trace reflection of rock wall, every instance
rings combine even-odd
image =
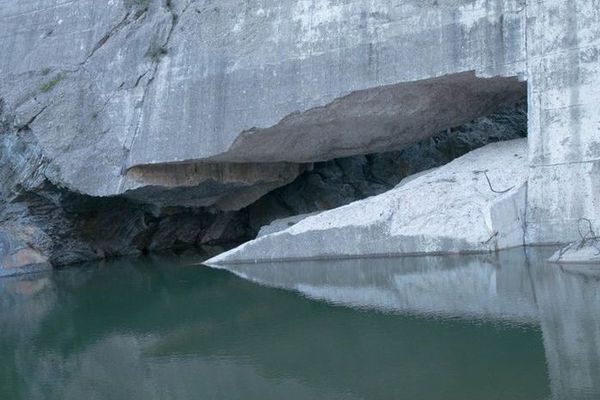
[[[540,325],[554,398],[558,400],[594,399],[600,394],[598,382],[600,359],[600,280],[596,270],[562,270],[545,262],[551,251],[529,252],[527,260],[520,249],[493,255],[426,257],[298,262],[291,263],[238,265],[228,269],[264,285],[296,290],[307,297],[353,308],[387,312],[385,316],[375,312],[358,313],[311,303],[285,292],[264,290],[229,276],[191,268],[181,268],[182,259],[151,258],[114,261],[113,268],[71,269],[58,274],[0,280],[0,320],[4,340],[0,340],[0,355],[14,357],[14,368],[21,368],[31,388],[39,391],[43,382],[57,380],[53,394],[71,393],[77,399],[90,382],[116,382],[121,376],[114,376],[116,370],[136,380],[141,394],[146,394],[147,376],[138,372],[150,363],[152,382],[165,380],[164,387],[177,382],[199,389],[202,383],[188,375],[172,376],[183,365],[212,378],[211,370],[235,371],[251,379],[258,372],[230,364],[201,361],[216,353],[260,360],[259,368],[296,371],[297,359],[317,334],[322,350],[337,346],[340,337],[348,337],[350,331],[363,341],[368,337],[380,352],[374,356],[372,346],[343,348],[338,356],[373,356],[367,368],[374,368],[391,346],[398,341],[399,331],[406,327],[405,314],[472,320],[489,323]],[[427,355],[437,362],[440,331],[423,333],[434,347]],[[461,349],[471,349],[469,339],[453,333],[450,340]],[[318,379],[312,358],[304,372],[311,379]],[[286,325],[285,334],[269,336],[270,327]],[[538,345],[540,331],[525,329],[519,335],[530,334]],[[514,366],[507,362],[506,367],[514,371],[528,366]],[[157,288],[166,288],[161,296],[156,296]],[[95,306],[100,306],[103,312],[94,315]],[[289,342],[302,343],[298,350]],[[120,395],[121,386],[110,393]],[[265,320],[274,320],[278,324],[265,324]],[[239,341],[240,330],[247,341]],[[481,344],[480,352],[492,341]],[[224,303],[230,312],[221,312]],[[366,319],[356,326],[356,318]]]
[[[566,270],[554,265],[540,263],[533,268],[533,279],[548,363],[553,393],[556,399],[591,399],[600,394],[600,275],[597,270],[573,269]]]
[[[395,398],[485,398],[486,393],[516,393],[524,399],[544,398],[546,383],[543,349],[537,330],[474,324],[459,320],[439,322],[433,319],[409,318],[379,312],[357,312],[341,307],[330,307],[281,290],[268,290],[223,273],[187,265],[189,258],[151,257],[121,259],[46,275],[36,275],[0,281],[0,293],[7,294],[6,282],[30,281],[21,287],[18,297],[9,287],[6,304],[0,301],[0,324],[3,328],[0,344],[0,368],[4,367],[2,377],[18,377],[0,385],[0,398],[57,399],[64,400],[99,397],[136,399],[193,398],[199,393],[210,398],[310,399]],[[319,276],[316,268],[313,282],[316,286],[321,278],[333,286],[336,281],[351,287],[364,270],[367,286],[382,286],[404,269],[387,260],[388,264],[375,262],[371,267],[387,269],[390,273],[373,274],[367,263],[358,268],[343,263]],[[408,270],[408,275],[423,275],[425,280],[449,269],[460,269],[464,260],[455,256],[446,262],[429,259]],[[468,268],[470,277],[487,275],[494,270],[502,274],[503,262],[491,257],[472,257]],[[523,390],[516,385],[524,375],[528,378]],[[491,287],[486,283],[469,281],[480,288]],[[490,377],[489,365],[494,365],[498,374]],[[455,385],[472,380],[480,384]],[[344,273],[344,266],[349,266],[352,273]],[[523,347],[512,347],[515,340]],[[448,364],[461,367],[449,370]],[[518,262],[517,256],[506,262]],[[301,268],[295,271],[301,279]],[[477,268],[475,260],[484,264]],[[513,359],[523,360],[515,365]]]
[[[429,314],[445,317],[477,318],[536,324],[541,326],[554,399],[592,399],[600,395],[600,289],[600,275],[594,267],[571,267],[564,269],[546,261],[552,250],[527,250],[527,259],[523,250],[513,250],[489,256],[460,256],[385,258],[327,261],[300,261],[288,263],[245,264],[229,265],[225,268],[238,275],[261,284],[295,290],[308,297],[354,308],[363,308],[400,313]]]
[[[26,277],[16,278],[11,277],[0,280],[0,308],[2,312],[0,315],[0,326],[2,326],[2,343],[10,345],[6,340],[10,338],[15,338],[22,334],[27,334],[38,329],[43,320],[47,314],[56,304],[57,293],[51,277],[41,274]]]
[[[450,317],[477,318],[537,323],[537,312],[527,269],[523,266],[523,253],[520,249],[495,255],[485,256],[460,256],[356,259],[329,261],[300,261],[289,263],[244,264],[228,265],[226,269],[236,274],[261,284],[296,290],[309,297],[351,307],[366,308],[402,313],[429,314]]]

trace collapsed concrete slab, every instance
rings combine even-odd
[[[417,178],[386,193],[305,219],[286,230],[259,238],[209,260],[208,265],[244,262],[264,262],[278,260],[333,258],[431,253],[488,252],[524,244],[524,223],[526,202],[527,152],[525,139],[493,144],[472,152],[432,172]]]

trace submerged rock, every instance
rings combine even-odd
[[[600,265],[600,236],[595,231],[593,223],[589,219],[583,218],[577,222],[577,230],[581,238],[580,240],[570,244],[555,253],[548,261],[561,264],[596,264]]]
[[[550,262],[562,264],[598,264],[600,267],[600,240],[596,239],[594,241],[586,240],[574,243],[555,253],[549,260]]]
[[[525,139],[488,145],[459,158],[445,166],[383,194],[307,218],[287,230],[261,237],[210,260],[207,264],[223,264],[241,262],[259,262],[296,259],[427,253],[485,252],[522,245],[524,240],[524,218],[526,202],[527,152]]]

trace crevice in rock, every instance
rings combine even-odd
[[[128,19],[131,13],[132,12],[128,11],[121,20],[121,21],[108,31],[94,46],[86,58],[87,59],[81,63],[84,64],[100,49],[123,27],[128,24]]]
[[[170,25],[164,41],[159,44],[152,42],[146,54],[153,62],[152,68],[137,79],[134,87],[138,86],[141,79],[150,72],[150,75],[143,89],[139,107],[139,113],[136,125],[130,141],[124,148],[124,153],[121,172],[122,177],[119,184],[119,191],[122,191],[126,182],[125,177],[129,163],[129,159],[131,154],[131,150],[135,144],[139,134],[144,116],[144,108],[148,94],[160,65],[162,57],[168,52],[168,45],[179,19],[179,15],[176,13],[169,0],[165,0],[164,7],[169,13],[171,17]]]
[[[47,106],[48,105],[44,106],[27,121],[25,123],[18,127],[17,132],[19,132],[26,131],[30,129],[30,125],[49,107]]]

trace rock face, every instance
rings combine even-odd
[[[122,197],[101,198],[74,193],[51,184],[45,176],[49,166],[37,144],[32,141],[31,132],[25,130],[14,135],[4,131],[2,160],[3,200],[0,215],[2,219],[2,275],[48,268],[52,265],[59,265],[112,256],[207,245],[225,245],[253,239],[260,226],[278,217],[294,215],[300,210],[320,211],[340,206],[391,189],[408,173],[443,164],[470,149],[479,147],[488,142],[522,137],[526,131],[526,105],[522,102],[491,115],[433,137],[399,152],[353,157],[317,164],[291,184],[270,194],[240,212],[223,212],[206,207],[206,203],[196,196],[198,189],[189,184],[189,165],[182,165],[163,175],[156,173],[155,177],[180,186],[166,192],[153,186],[133,191]],[[213,173],[224,181],[237,173],[253,174],[256,169],[251,166],[231,164],[230,168],[221,168]],[[294,216],[265,229],[278,230],[287,228],[290,220],[297,221],[302,218]],[[239,197],[222,195],[220,204],[240,202]],[[183,172],[179,175],[171,173],[177,169]]]
[[[383,194],[307,218],[287,230],[264,236],[211,259],[206,264],[219,264],[297,259],[354,257],[361,256],[383,256],[401,254],[479,252],[524,245],[527,171],[527,148],[525,139],[493,144],[472,152],[442,167]]]
[[[144,105],[144,115],[138,139],[132,149],[129,166],[198,159],[212,159],[222,161],[322,161],[326,159],[389,149],[386,144],[411,142],[416,126],[423,136],[435,133],[446,124],[461,125],[477,115],[459,115],[479,107],[483,109],[519,90],[516,79],[477,79],[474,70],[479,77],[516,77],[524,72],[523,51],[525,47],[523,1],[503,0],[484,2],[471,0],[443,2],[411,0],[399,4],[395,1],[366,2],[361,0],[316,2],[303,0],[261,0],[250,3],[240,0],[226,0],[217,5],[204,1],[192,2],[174,1],[174,10],[180,10],[177,23]],[[177,118],[171,118],[181,110],[190,110]],[[189,143],[185,150],[178,145],[180,141]],[[398,100],[409,102],[405,106],[397,107]],[[363,149],[370,138],[370,152]],[[164,149],[157,155],[156,147]]]
[[[93,0],[62,2],[0,0],[0,116],[2,120],[0,158],[14,160],[0,166],[3,179],[0,218],[6,251],[1,257],[41,261],[61,237],[38,220],[52,208],[53,224],[66,232],[79,232],[67,219],[63,198],[75,195],[112,216],[109,220],[129,221],[104,204],[121,204],[134,221],[150,219],[179,237],[214,238],[221,227],[207,230],[217,216],[239,211],[233,231],[242,232],[241,225],[250,224],[252,232],[266,218],[253,218],[253,205],[262,197],[312,171],[313,164],[340,158],[406,149],[446,129],[469,123],[523,97],[527,80],[529,103],[529,151],[530,183],[527,187],[527,243],[550,243],[577,240],[576,221],[583,217],[600,226],[598,114],[600,12],[595,1],[453,0],[362,1],[243,0],[114,0],[101,7]],[[186,233],[164,221],[178,220],[173,213],[198,221],[202,228]],[[19,222],[34,219],[25,231],[36,240],[24,239]],[[38,200],[41,192],[45,207],[32,207],[30,197]],[[18,243],[37,251],[22,257]],[[79,254],[105,253],[96,246]],[[144,227],[142,237],[152,236]],[[370,187],[362,195],[375,194]]]
[[[322,161],[342,156],[394,149],[415,142],[448,127],[460,125],[493,110],[499,103],[517,98],[524,92],[516,77],[524,74],[524,17],[521,1],[497,0],[492,2],[454,1],[450,4],[425,3],[415,0],[398,5],[392,1],[379,2],[377,6],[357,0],[342,4],[309,2],[302,0],[244,2],[231,0],[218,3],[181,0],[113,1],[100,11],[93,0],[51,4],[46,0],[25,2],[1,1],[0,53],[5,54],[0,65],[0,92],[18,127],[31,129],[54,169],[50,180],[74,191],[97,196],[114,195],[145,186],[165,187],[153,175],[167,176],[169,167],[191,162],[187,180],[210,191],[225,192],[232,180],[248,186],[268,180],[254,175],[250,182],[238,177],[222,184],[206,177],[218,167],[205,163],[244,162]],[[282,174],[280,186],[296,177],[292,170]],[[271,177],[272,166],[261,169]],[[274,188],[271,180],[263,194]],[[146,166],[159,166],[157,171]]]
[[[47,178],[51,166],[28,130],[17,132],[0,132],[1,149],[0,156],[0,224],[0,276],[41,270],[56,266],[111,256],[130,254],[196,245],[209,245],[240,242],[248,238],[247,220],[244,213],[227,213],[198,208],[169,207],[161,209],[123,197],[100,198],[76,193],[54,185]]]

